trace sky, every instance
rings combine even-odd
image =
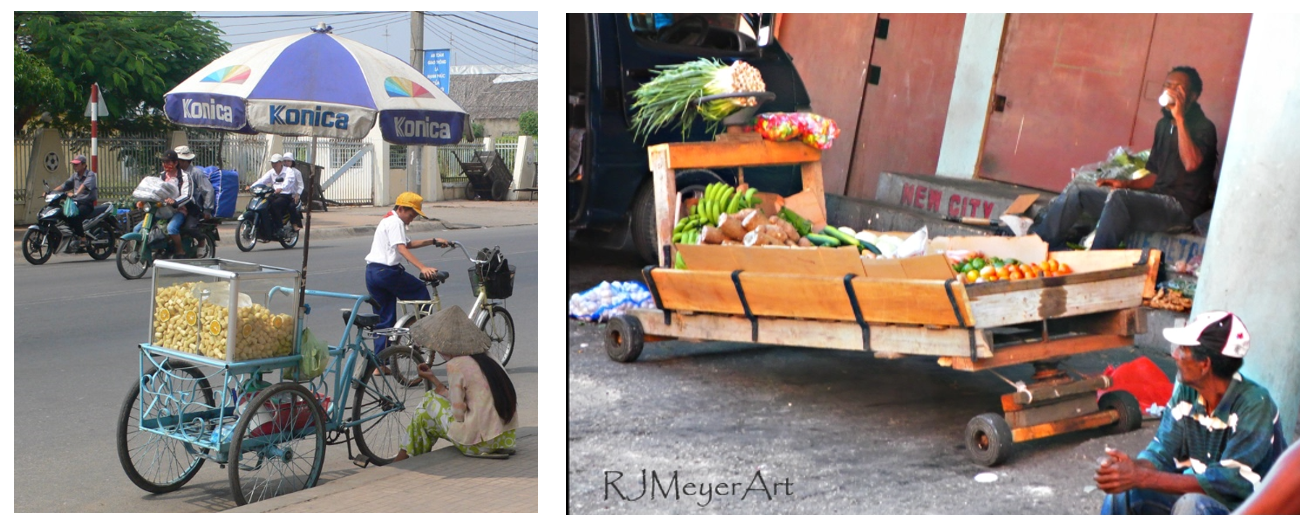
[[[235,49],[248,44],[283,36],[308,32],[309,28],[323,22],[333,27],[333,34],[351,39],[394,55],[406,62],[410,61],[410,11],[247,12],[231,11],[197,11],[195,16],[216,23],[226,34],[225,39]],[[429,49],[452,49],[453,66],[537,64],[538,12],[454,11],[427,11],[425,18],[424,48]]]

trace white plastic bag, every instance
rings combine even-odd
[[[910,236],[900,244],[895,253],[895,258],[905,258],[925,255],[928,238],[928,228],[923,226],[922,228]]]
[[[164,181],[162,178],[155,176],[146,176],[134,190],[132,194],[135,199],[140,200],[159,202],[169,199],[176,199],[179,194],[178,188],[175,184]]]
[[[646,286],[636,281],[628,282],[604,282],[589,290],[572,295],[569,302],[569,315],[573,318],[591,321],[602,321],[622,314],[628,310],[638,308],[656,308],[652,297]]]

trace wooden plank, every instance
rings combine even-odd
[[[1124,336],[1132,336],[1146,332],[1147,326],[1147,319],[1145,307],[1135,308],[1050,320],[1049,326],[1051,331],[1060,329],[1088,334],[1106,334]]]
[[[670,310],[697,311],[743,315],[743,308],[732,280],[727,272],[714,272],[687,270],[665,269],[658,268],[651,271],[651,276],[664,308]]]
[[[977,371],[1085,353],[1129,346],[1134,345],[1134,337],[1101,334],[1074,337],[1012,346],[993,347],[993,357],[972,361],[966,357],[954,357],[948,365],[955,369],[966,371]]]
[[[1022,442],[1108,425],[1118,421],[1118,414],[1112,410],[1106,410],[1082,416],[1029,427],[1016,428],[1012,429],[1012,438],[1014,443]]]
[[[1152,299],[1156,294],[1156,281],[1162,257],[1162,252],[1156,249],[1151,249],[1148,260],[1148,266],[1145,278],[1144,289],[1142,295],[1142,299]]]
[[[1056,403],[1048,403],[1044,405],[1004,413],[1004,418],[1013,429],[1035,426],[1093,413],[1098,411],[1097,395],[1093,393],[1087,393],[1083,395],[1071,397],[1067,400]]]
[[[673,266],[673,260],[666,260],[666,246],[672,245],[672,237],[674,225],[678,219],[676,215],[679,204],[675,182],[675,174],[673,170],[664,168],[658,169],[653,168],[654,205],[656,224],[658,262],[660,267]]]
[[[686,267],[691,270],[758,272],[826,276],[843,276],[850,273],[860,276],[866,273],[856,247],[834,248],[747,247],[735,245],[681,245],[675,247],[682,254]]]
[[[979,329],[973,332],[958,328],[936,329],[891,325],[871,325],[870,330],[872,352],[887,357],[893,354],[970,357],[970,335],[976,335],[978,357],[988,357],[991,353],[987,335]],[[758,322],[758,343],[774,345],[864,351],[861,327],[855,323],[791,319],[761,318]],[[666,325],[662,311],[647,309],[626,312],[642,323],[645,334],[672,338],[752,343],[752,324],[745,317],[708,314],[672,314],[670,325]]]
[[[783,165],[817,162],[821,160],[821,151],[798,141],[780,142],[759,140],[754,141],[696,142],[659,144],[648,147],[650,170],[670,169],[745,167]]]
[[[956,314],[949,298],[949,293],[945,290],[943,281],[858,278],[852,281],[863,315],[868,322],[933,325],[969,327],[975,325],[962,285],[954,280],[950,288],[958,305]],[[961,313],[961,323],[957,317]]]
[[[1091,272],[1082,272],[1059,276],[1054,276],[1021,280],[973,284],[968,286],[968,292],[973,299],[984,296],[1016,292],[1026,290],[1064,286],[1130,277],[1143,277],[1146,266],[1131,266],[1120,268],[1103,270]]]
[[[1025,391],[1014,392],[1008,395],[1013,403],[1035,407],[1043,403],[1061,401],[1071,397],[1094,392],[1108,387],[1112,385],[1111,379],[1103,374],[1098,377],[1054,385],[1033,384]]]
[[[1101,271],[1132,266],[1140,260],[1143,254],[1141,250],[1135,249],[1121,249],[1116,250],[1064,251],[1050,252],[1048,257],[1070,266],[1074,272],[1080,273]]]
[[[811,191],[805,189],[798,193],[784,198],[782,205],[807,220],[811,222],[813,232],[817,232],[826,226],[826,217],[823,193]]]
[[[1129,277],[1077,284],[1035,288],[982,296],[974,295],[968,286],[967,292],[970,296],[970,308],[977,327],[987,328],[1038,321],[1043,319],[1075,316],[1138,307],[1142,303],[1141,293],[1143,281],[1141,274],[1133,274]]]
[[[1003,213],[1003,215],[1019,215],[1024,213],[1032,204],[1038,200],[1040,194],[1033,193],[1029,194],[1023,194],[1017,197]]]

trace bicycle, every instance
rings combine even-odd
[[[513,353],[515,336],[513,320],[508,310],[503,305],[513,290],[514,266],[509,266],[509,272],[488,273],[487,267],[492,260],[503,259],[498,246],[480,251],[477,257],[472,257],[461,243],[449,240],[447,249],[459,248],[473,265],[469,270],[472,291],[475,298],[468,315],[469,319],[488,335],[492,341],[487,354],[505,367]],[[442,309],[438,287],[449,278],[449,272],[439,270],[433,279],[423,279],[430,288],[431,300],[397,300],[398,317],[393,329],[407,329],[417,321]],[[423,352],[426,363],[432,366],[442,365],[446,362],[433,350],[419,347]],[[398,333],[389,338],[389,346],[396,345],[411,346],[410,337]]]
[[[121,407],[115,439],[120,462],[131,482],[149,493],[175,492],[196,475],[206,459],[227,467],[234,499],[239,506],[317,485],[327,445],[348,443],[348,457],[359,466],[390,464],[400,451],[402,435],[431,385],[420,388],[409,382],[418,377],[421,352],[408,346],[392,346],[375,355],[372,338],[403,333],[390,329],[375,329],[380,316],[358,312],[368,296],[305,290],[306,295],[354,300],[353,307],[341,310],[345,325],[339,345],[328,349],[330,363],[324,373],[312,379],[300,379],[300,342],[292,355],[242,361],[224,361],[145,343],[139,345],[140,378],[133,384]],[[275,294],[294,295],[292,287],[270,287],[265,303],[273,301]],[[354,438],[361,454],[353,456],[349,445]],[[265,382],[265,374],[275,371],[275,383]],[[211,378],[223,383],[217,390],[211,384]],[[376,376],[376,368],[387,368]]]

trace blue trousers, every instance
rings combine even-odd
[[[1102,515],[1161,515],[1165,514],[1184,515],[1196,515],[1229,514],[1230,510],[1222,503],[1206,495],[1195,493],[1177,495],[1142,489],[1133,489],[1126,492],[1106,496],[1101,511]]]
[[[381,306],[374,311],[380,316],[379,328],[389,328],[395,326],[396,316],[396,303],[397,299],[408,300],[426,300],[431,298],[423,282],[414,276],[407,273],[402,265],[391,266],[375,263],[367,263],[366,274],[366,284],[369,294]],[[374,340],[376,353],[381,352],[386,346],[387,338],[379,337]]]

